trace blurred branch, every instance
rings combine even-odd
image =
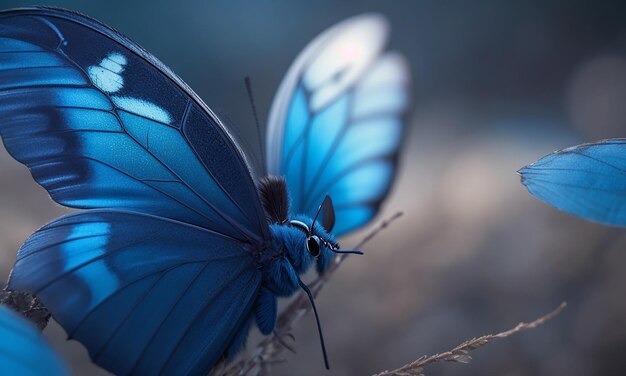
[[[529,323],[522,322],[512,329],[493,335],[486,335],[466,341],[449,351],[431,356],[422,356],[413,362],[391,371],[384,371],[373,376],[424,376],[423,367],[430,364],[443,361],[450,362],[468,363],[472,359],[468,352],[482,347],[497,339],[505,338],[523,331],[535,328],[543,324],[561,313],[566,306],[564,301],[560,306],[551,312]]]
[[[251,357],[229,365],[216,366],[211,374],[228,376],[261,375],[267,375],[274,364],[285,362],[282,356],[284,349],[295,352],[286,341],[288,340],[295,341],[291,333],[296,322],[311,310],[310,303],[305,293],[301,292],[285,309],[278,318],[274,335],[265,337],[256,347]],[[350,254],[339,254],[325,273],[318,277],[308,285],[315,298],[329,279]],[[353,248],[360,249],[394,221],[402,216],[403,212],[398,212],[378,225]]]
[[[40,331],[44,329],[48,323],[51,316],[50,312],[45,307],[42,302],[29,293],[9,290],[5,288],[0,291],[0,304],[3,304],[18,312],[39,327]]]

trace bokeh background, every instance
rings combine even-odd
[[[180,75],[258,154],[257,137],[243,81],[245,75],[251,76],[261,117],[265,120],[275,90],[294,57],[313,37],[338,21],[361,12],[383,12],[392,22],[391,48],[402,51],[411,63],[414,96],[406,146],[401,159],[400,175],[379,219],[402,209],[406,215],[366,247],[367,256],[350,258],[317,299],[333,370],[324,372],[313,316],[301,320],[295,333],[297,353],[275,368],[275,375],[365,375],[399,366],[421,355],[443,351],[470,337],[499,331],[546,313],[565,300],[570,305],[558,318],[538,329],[499,342],[472,353],[474,360],[468,365],[446,363],[428,367],[429,375],[615,375],[624,373],[626,344],[626,231],[586,222],[558,211],[531,197],[520,183],[515,170],[556,149],[602,138],[626,136],[626,7],[623,2],[537,1],[339,1],[185,1],[67,1],[41,2],[82,11],[122,31],[148,49]],[[0,149],[0,278],[6,278],[21,242],[36,228],[64,213],[30,177],[29,172]],[[55,324],[44,331],[78,375],[106,375],[90,363],[84,348],[74,341],[66,342],[64,332]],[[1,0],[1,8],[31,5],[27,1]],[[345,245],[355,244],[363,233],[342,240]]]

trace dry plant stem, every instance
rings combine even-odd
[[[265,337],[257,346],[250,358],[225,366],[213,374],[231,376],[258,375],[266,375],[274,364],[285,362],[281,355],[285,349],[293,351],[286,341],[294,339],[291,333],[295,323],[302,317],[311,310],[310,303],[305,293],[301,292],[283,311],[278,317],[274,335]],[[324,274],[316,278],[309,286],[312,294],[316,297],[324,285],[350,254],[338,254],[332,264]],[[381,231],[386,228],[394,221],[402,216],[403,212],[399,212],[384,221],[367,235],[353,249],[360,249]]]
[[[314,295],[317,296],[322,287],[334,272],[344,261],[349,254],[340,254],[335,257],[334,262],[324,274],[312,282],[309,286]],[[390,225],[394,221],[402,216],[403,212],[397,212],[389,218],[384,221],[361,240],[353,249],[359,250],[379,233]],[[303,299],[306,299],[306,296],[302,296]]]
[[[466,341],[449,351],[431,356],[424,356],[419,358],[413,362],[391,371],[384,371],[373,376],[413,376],[424,375],[423,371],[423,367],[433,363],[442,361],[467,363],[472,359],[468,352],[486,345],[497,339],[505,338],[520,332],[535,328],[543,324],[561,313],[566,306],[564,301],[560,306],[551,312],[529,323],[522,322],[512,329],[493,335],[486,335]]]

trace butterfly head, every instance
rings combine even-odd
[[[313,218],[302,215],[297,216],[286,221],[292,237],[295,241],[290,248],[296,252],[291,256],[294,261],[294,267],[299,273],[303,272],[315,258],[317,262],[317,270],[320,275],[327,270],[333,258],[333,254],[342,253],[350,253],[363,254],[359,251],[349,251],[341,250],[339,245],[331,231],[335,223],[335,217],[333,205],[330,196],[326,196]]]
[[[315,260],[317,264],[317,271],[321,274],[330,266],[334,253],[362,253],[358,251],[342,251],[332,232],[335,222],[335,214],[332,199],[327,195],[313,217],[302,215],[290,216],[289,195],[284,177],[267,176],[261,179],[259,186],[259,193],[277,248],[282,250],[277,254],[286,255],[297,274],[304,273]]]
[[[290,226],[300,230],[306,235],[305,242],[306,249],[310,256],[315,257],[319,257],[323,249],[326,248],[331,251],[339,250],[339,245],[334,241],[334,237],[322,228],[318,224],[314,223],[310,226],[298,219],[293,219],[288,222]]]
[[[333,252],[340,248],[333,235],[327,231],[318,223],[313,223],[310,217],[303,215],[297,215],[281,224],[275,224],[271,226],[274,234],[274,238],[282,250],[282,254],[286,256],[296,273],[300,274],[306,272],[314,261],[317,265],[317,269],[318,273],[323,273],[327,268],[332,260]]]

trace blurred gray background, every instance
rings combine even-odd
[[[626,344],[626,231],[588,223],[558,211],[529,196],[514,171],[554,150],[578,143],[626,135],[626,7],[623,2],[537,1],[339,1],[194,1],[67,1],[42,2],[81,11],[114,27],[147,48],[182,77],[213,108],[227,118],[234,130],[258,154],[255,129],[242,78],[251,76],[261,117],[265,120],[275,91],[293,58],[313,37],[338,21],[363,12],[382,12],[393,24],[391,48],[402,51],[410,59],[414,84],[414,97],[407,144],[401,159],[400,175],[379,219],[402,209],[406,215],[366,247],[367,256],[350,258],[317,299],[333,371],[324,372],[313,316],[301,320],[295,333],[298,353],[274,369],[276,375],[365,375],[403,365],[421,355],[444,351],[469,338],[510,328],[520,321],[534,319],[566,300],[570,305],[559,317],[542,327],[493,344],[472,353],[474,360],[468,365],[446,363],[428,367],[428,375],[615,375],[624,373]],[[33,182],[26,168],[14,161],[0,147],[0,277],[6,278],[21,243],[35,228],[68,211],[52,202],[43,189]],[[91,364],[81,344],[65,341],[64,332],[53,324],[44,332],[79,375],[106,375]],[[29,1],[0,1],[2,8],[30,5]],[[345,246],[356,243],[363,233],[342,240]]]

